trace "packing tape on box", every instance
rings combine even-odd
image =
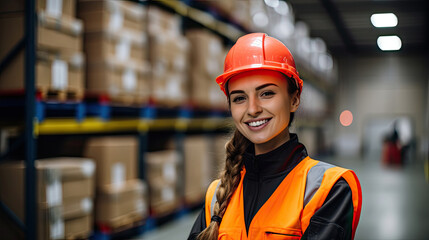
[[[122,187],[125,182],[125,176],[126,172],[125,167],[123,163],[114,163],[111,169],[111,182],[114,187]]]
[[[64,61],[59,59],[55,59],[52,63],[51,72],[51,85],[53,89],[59,90],[63,90],[67,88],[68,84],[68,66],[67,62]]]
[[[83,30],[83,24],[82,20],[70,18],[64,16],[62,17],[57,17],[52,15],[42,10],[37,13],[38,15],[38,19],[40,26],[56,30],[70,34],[74,36],[78,36],[82,34]]]
[[[47,214],[48,219],[47,224],[49,224],[49,233],[50,239],[64,239],[65,235],[64,225],[64,221],[61,207],[50,207],[48,210],[48,216]]]
[[[62,9],[63,1],[61,0],[47,0],[46,3],[46,10],[47,14],[51,15],[55,17],[61,17],[62,15]]]
[[[47,204],[49,207],[53,206],[57,206],[62,204],[62,188],[61,175],[60,170],[56,169],[51,169],[49,168],[44,170],[44,175],[46,182],[44,183],[46,187],[46,200]]]

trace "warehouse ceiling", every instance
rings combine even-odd
[[[384,35],[395,35],[399,36],[402,42],[402,48],[399,52],[408,53],[422,52],[428,54],[428,41],[429,43],[428,30],[429,1],[425,0],[286,0],[292,5],[296,20],[301,20],[305,22],[309,25],[311,37],[319,37],[324,39],[330,51],[337,56],[352,53],[382,53],[377,44],[377,37]],[[391,28],[375,28],[371,23],[370,18],[373,13],[390,13],[394,13],[398,19],[398,26]]]

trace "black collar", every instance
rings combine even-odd
[[[255,145],[251,144],[243,155],[244,161],[244,165],[246,169],[246,175],[253,179],[276,177],[280,174],[288,173],[303,159],[307,156],[306,148],[299,142],[296,134],[290,134],[290,140],[270,152],[258,155],[255,156],[254,146]]]

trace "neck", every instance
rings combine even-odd
[[[274,150],[282,145],[290,139],[288,128],[286,128],[285,131],[282,132],[272,139],[264,143],[256,144],[254,144],[255,154],[256,155],[264,154]]]

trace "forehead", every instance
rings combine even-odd
[[[278,86],[286,89],[285,85],[287,85],[286,77],[282,73],[271,71],[265,70],[267,71],[251,71],[238,74],[232,77],[228,82],[228,91],[230,92],[233,90],[240,90],[253,89],[258,86],[270,83],[274,83]]]

